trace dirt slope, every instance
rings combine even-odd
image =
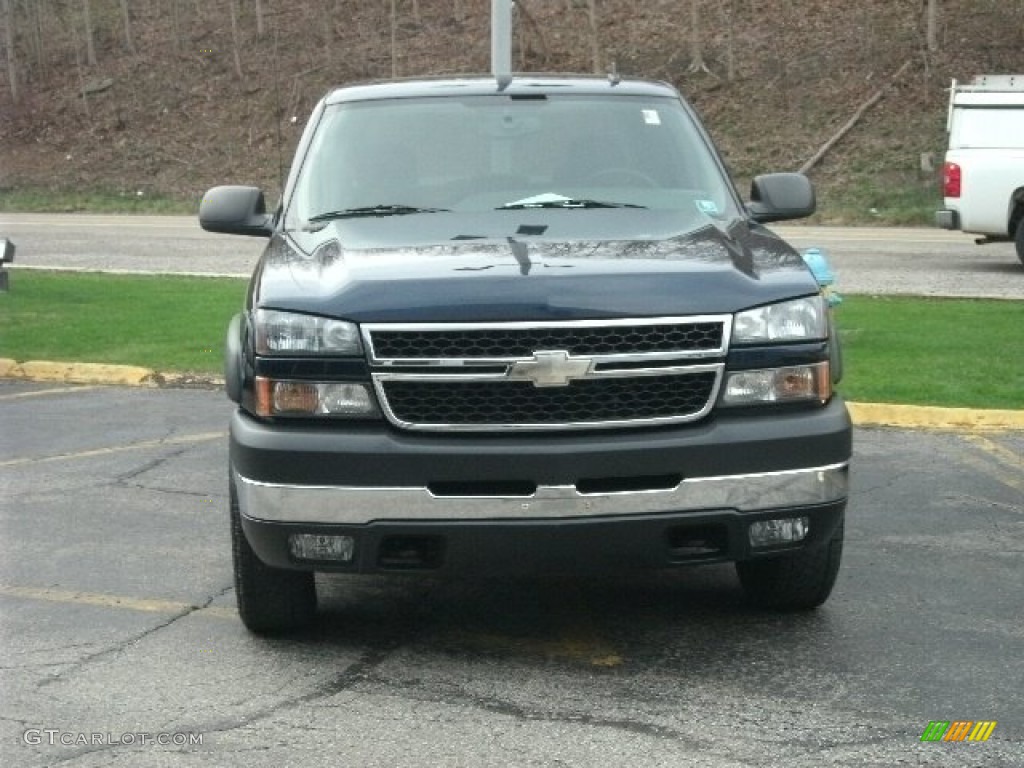
[[[86,188],[197,199],[208,186],[223,182],[254,183],[273,191],[310,107],[329,86],[354,80],[410,75],[486,71],[489,67],[489,6],[488,0],[397,0],[394,25],[389,2],[378,0],[262,0],[264,34],[257,34],[256,0],[241,0],[233,37],[228,0],[131,0],[133,52],[127,51],[119,2],[91,0],[96,65],[88,64],[79,0],[14,1],[19,102],[12,103],[4,69],[0,69],[0,187]],[[597,57],[603,69],[614,63],[620,73],[669,80],[696,103],[742,187],[758,171],[796,169],[906,63],[903,73],[885,97],[812,173],[825,203],[836,202],[832,218],[842,221],[841,201],[869,207],[895,205],[892,195],[934,194],[934,173],[920,170],[922,152],[941,160],[948,78],[1021,70],[1024,47],[1024,0],[943,1],[935,52],[926,50],[924,3],[917,0],[595,0]],[[587,0],[522,0],[517,16],[515,66],[528,71],[592,71],[594,45]],[[690,2],[697,2],[702,61],[693,57]]]

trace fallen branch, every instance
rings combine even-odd
[[[888,90],[902,75],[912,62],[908,59],[881,89],[875,93],[863,104],[859,107],[850,120],[841,127],[838,132],[822,145],[816,153],[799,168],[799,173],[806,173],[818,163],[857,123],[870,108],[880,101]]]

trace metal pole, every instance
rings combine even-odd
[[[491,53],[492,74],[498,79],[500,83],[506,84],[511,78],[511,34],[512,0],[492,0]]]

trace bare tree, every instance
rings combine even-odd
[[[86,51],[86,60],[88,65],[93,66],[97,64],[94,42],[94,38],[91,14],[91,0],[82,0],[82,4],[84,19]]]
[[[15,40],[14,29],[14,18],[11,0],[0,0],[0,7],[3,11],[5,31],[5,42],[8,82],[13,102],[17,103],[19,99],[17,63],[14,45]]]
[[[181,22],[180,15],[179,0],[170,0],[172,11],[172,28],[173,46],[175,53],[179,53],[181,46]]]
[[[242,69],[240,57],[240,45],[238,29],[236,0],[228,0],[228,4],[230,13],[230,21],[233,52],[233,57],[235,73],[238,79],[242,80],[244,76]]]
[[[335,51],[334,39],[335,35],[334,22],[334,16],[328,3],[323,3],[320,7],[321,16],[320,22],[317,26],[322,30],[323,50],[325,63],[329,66],[333,63]]]
[[[514,27],[518,32],[520,62],[519,71],[528,71],[528,56],[535,47],[530,43],[535,41],[540,58],[540,69],[545,68],[548,60],[548,47],[541,26],[534,17],[527,4],[527,0],[517,0],[513,7],[514,15]]]
[[[45,0],[38,0],[28,6],[32,12],[30,21],[31,31],[30,39],[32,42],[32,47],[35,57],[37,69],[41,76],[45,75],[46,67],[46,54],[44,45],[43,22],[44,15],[43,8]]]
[[[22,31],[23,57],[17,74],[19,83],[23,86],[29,82],[35,74],[44,74],[46,66],[41,28],[42,12],[40,7],[47,0],[34,0],[30,2],[24,0],[20,3],[21,19],[20,25],[18,20],[19,6],[18,0],[9,0],[10,16],[9,28],[14,36],[14,48],[16,53],[18,41],[18,29]]]
[[[73,18],[69,25],[74,48],[76,69],[78,77],[79,87],[83,109],[87,120],[91,120],[91,113],[88,94],[85,85],[85,78],[82,63],[81,45],[79,35]]]
[[[588,0],[588,11],[590,35],[592,66],[592,72],[599,73],[602,71],[600,46],[598,34],[598,26],[597,17],[596,0]]]
[[[699,0],[690,0],[690,9],[691,13],[690,25],[691,59],[690,64],[687,70],[690,74],[699,72],[710,73],[703,56],[703,42],[700,27],[700,13]]]
[[[939,50],[938,35],[939,16],[940,10],[940,0],[926,0],[926,43],[928,51],[935,52]]]
[[[391,77],[396,79],[398,70],[397,57],[397,0],[390,0],[390,37],[391,59]]]
[[[129,12],[128,0],[120,0],[122,14],[125,33],[125,42],[127,50],[132,53],[136,53],[132,35],[130,15]]]
[[[734,0],[723,0],[720,4],[720,8],[722,15],[722,23],[726,31],[726,79],[730,82],[734,80],[736,75],[735,66],[735,48],[734,21],[735,17]]]

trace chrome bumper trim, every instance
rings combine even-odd
[[[262,483],[234,474],[242,513],[250,519],[289,523],[360,525],[376,521],[463,521],[548,519],[639,515],[714,509],[734,509],[744,513],[838,502],[848,496],[848,462],[826,466],[778,472],[685,479],[673,489],[614,493],[582,494],[573,486],[541,486],[530,496],[436,496],[424,487],[378,487],[300,486]]]

